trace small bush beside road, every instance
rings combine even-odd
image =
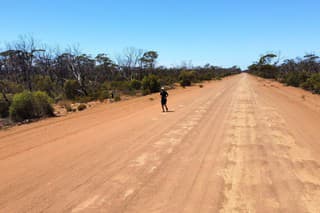
[[[14,95],[12,103],[10,107],[10,118],[14,121],[19,122],[28,119],[32,119],[44,117],[50,117],[54,115],[53,111],[53,107],[51,106],[52,100],[48,95],[44,92],[39,91],[35,92],[24,91],[24,92]]]

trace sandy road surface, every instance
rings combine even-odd
[[[277,83],[255,78],[246,74],[243,74],[207,84],[201,89],[197,87],[170,91],[169,107],[175,112],[160,113],[159,99],[152,101],[145,97],[115,104],[99,106],[93,109],[61,118],[50,119],[0,132],[0,212],[169,212],[320,212],[320,98],[298,89],[285,87]]]

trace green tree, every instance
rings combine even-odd
[[[274,54],[267,54],[262,56],[261,56],[258,62],[253,64],[248,67],[249,71],[261,77],[268,78],[276,78],[278,73],[277,70],[278,72],[277,65],[276,67],[277,62],[273,62],[273,60],[278,56]]]
[[[147,51],[149,52],[145,52],[140,60],[144,68],[149,68],[153,69],[154,68],[156,63],[156,59],[158,58],[158,53],[155,51]]]

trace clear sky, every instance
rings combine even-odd
[[[183,60],[187,61],[192,60],[193,65],[202,65],[208,62],[215,65],[226,66],[238,65],[244,68],[255,60],[262,54],[271,51],[280,52],[283,58],[294,58],[310,52],[320,54],[320,0],[270,0],[266,1],[250,0],[122,0],[50,0],[0,0],[0,46],[17,39],[18,35],[30,34],[41,41],[53,46],[59,44],[60,48],[75,44],[79,44],[82,51],[94,55],[103,51],[113,56],[130,46],[160,52],[159,63],[167,66],[180,64]]]

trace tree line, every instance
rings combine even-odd
[[[154,92],[158,92],[161,86],[171,86],[178,82],[183,86],[188,86],[194,83],[206,80],[218,79],[222,77],[242,72],[238,67],[224,68],[208,64],[204,66],[191,67],[185,66],[170,68],[163,66],[157,66],[158,52],[153,50],[145,50],[131,47],[124,50],[122,54],[116,56],[114,61],[107,53],[101,53],[94,56],[81,52],[79,47],[75,46],[67,48],[62,51],[58,48],[52,48],[42,44],[30,36],[21,36],[18,40],[7,44],[1,48],[0,55],[0,117],[6,117],[11,113],[10,108],[18,98],[13,98],[17,93],[21,99],[29,97],[30,101],[39,102],[31,95],[36,93],[40,99],[46,99],[51,103],[67,99],[82,102],[87,102],[93,100],[103,100],[108,98],[119,99],[121,94],[132,95],[145,95]],[[23,92],[24,96],[20,96]]]
[[[287,59],[282,62],[276,54],[268,54],[261,56],[259,60],[248,67],[248,72],[261,77],[265,78],[274,79],[280,82],[290,86],[299,87],[310,91],[314,93],[320,94],[320,59],[318,55],[311,53],[313,54],[306,54],[303,58],[299,57],[295,59]]]

